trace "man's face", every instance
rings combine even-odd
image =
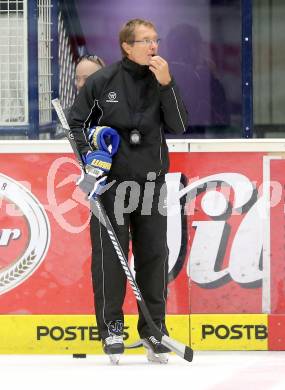
[[[88,77],[89,76],[97,71],[102,68],[99,65],[94,62],[87,59],[83,59],[77,66],[76,68],[75,75],[75,84],[78,92],[81,88],[82,88],[85,83],[85,82]]]
[[[158,37],[157,33],[153,28],[142,25],[135,26],[135,36],[134,40],[137,41],[132,44],[125,43],[124,48],[128,55],[129,59],[141,65],[149,65],[150,60],[152,56],[156,55],[158,50],[158,46],[157,41]],[[145,42],[148,41],[149,43]]]

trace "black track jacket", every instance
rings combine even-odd
[[[170,132],[180,134],[186,130],[187,122],[187,112],[173,79],[168,86],[161,86],[147,66],[140,65],[124,57],[123,60],[100,70],[90,76],[76,98],[69,115],[68,121],[81,154],[93,149],[88,141],[87,133],[89,128],[98,125],[111,127],[117,130],[121,138],[119,149],[117,153],[113,158],[112,168],[109,174],[109,179],[145,181],[148,172],[155,172],[157,176],[167,173],[169,166],[168,150],[163,130],[167,128]],[[129,141],[130,132],[134,129],[138,129],[142,136],[141,145],[131,145]]]

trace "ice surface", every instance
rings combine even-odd
[[[255,352],[250,351],[238,352],[211,352],[201,351],[195,353],[193,362],[189,363],[172,354],[167,365],[154,364],[148,363],[145,355],[123,355],[118,366],[111,365],[107,356],[103,355],[89,356],[85,359],[74,359],[70,356],[38,355],[0,355],[0,377],[1,389],[22,388],[32,390],[62,390],[71,390],[75,389],[82,390],[120,389],[127,390],[151,389],[164,390],[170,389],[175,390],[185,389],[202,390],[265,390],[269,389],[280,390],[285,390],[285,352],[273,352],[269,351]]]

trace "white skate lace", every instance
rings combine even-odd
[[[104,340],[106,345],[112,345],[118,343],[123,343],[123,336],[113,335],[108,337]]]

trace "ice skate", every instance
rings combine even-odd
[[[120,321],[113,321],[108,324],[108,330],[109,336],[104,339],[103,338],[102,344],[103,342],[103,348],[104,352],[108,355],[111,362],[113,364],[117,365],[119,362],[121,356],[124,352],[123,333],[122,335],[123,329],[123,323]]]
[[[170,350],[159,342],[154,336],[151,336],[146,338],[142,339],[143,346],[146,348],[147,352],[147,358],[149,362],[151,362],[163,364],[167,364]]]

